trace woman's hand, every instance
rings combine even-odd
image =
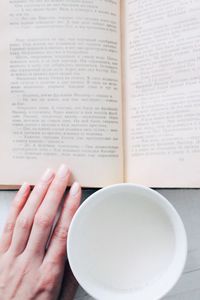
[[[66,242],[68,229],[73,216],[80,204],[81,192],[80,186],[76,181],[72,186],[69,192],[64,198],[64,202],[57,225],[54,229],[50,239],[49,239],[54,221],[69,181],[70,173],[68,168],[63,164],[55,175],[52,170],[48,169],[31,192],[28,184],[24,183],[16,195],[13,202],[9,216],[2,236],[0,242],[0,300],[26,300],[35,299],[33,300],[57,299],[59,295],[65,267],[66,253]]]

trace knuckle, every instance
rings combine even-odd
[[[39,198],[41,195],[41,194],[46,186],[44,183],[40,182],[34,187],[32,194],[33,193],[35,198]]]
[[[46,214],[40,214],[42,213],[38,214],[35,216],[35,220],[34,221],[37,226],[44,228],[49,228],[52,224],[52,219],[50,215]]]
[[[19,214],[22,208],[22,202],[24,201],[19,201],[19,198],[16,196],[12,203],[11,210],[12,213],[17,213]],[[20,200],[24,199],[22,198],[24,197],[20,197]]]
[[[57,261],[51,260],[50,261],[46,263],[46,274],[49,273],[47,274],[51,274],[52,280],[56,280],[59,276],[60,278],[60,272],[61,270],[60,265],[58,265]]]
[[[52,266],[52,270],[54,265],[54,270],[56,266],[59,266],[64,263],[67,255],[66,248],[66,243],[62,243],[58,246],[60,247],[57,247],[56,252],[55,252],[52,254],[50,259],[49,260]]]
[[[63,263],[66,257],[66,249],[64,244],[64,247],[60,247],[60,249],[58,249],[56,255],[53,257],[51,259],[52,264],[55,264],[60,265],[58,264]]]
[[[5,233],[9,233],[13,232],[15,226],[15,222],[9,221],[5,224],[4,231]]]
[[[25,191],[23,191],[19,190],[16,194],[12,203],[12,209],[17,210],[15,211],[19,212],[23,206],[24,201],[28,196],[28,195],[30,192],[30,187],[31,186],[27,187]]]
[[[55,279],[51,276],[53,275],[47,275],[46,273],[46,276],[41,278],[39,284],[40,290],[45,291],[50,291],[54,289],[55,285]]]
[[[52,194],[61,194],[63,191],[64,190],[62,181],[55,181],[52,185],[50,190]]]
[[[60,273],[56,270],[58,269],[53,267],[55,266],[51,264],[50,263],[48,267],[44,269],[43,274],[40,279],[39,282],[39,286],[40,290],[45,291],[47,291],[52,292],[56,287],[58,278],[60,275]]]
[[[42,188],[37,186],[37,187],[34,188],[33,193],[31,196],[32,196],[33,194],[36,199],[40,197],[41,196]]]
[[[28,270],[27,263],[26,265],[23,261],[19,267],[18,265],[18,275],[20,278],[24,278],[28,272]]]
[[[18,202],[17,195],[12,203],[12,209],[16,210],[18,212],[21,207],[21,203],[19,200]]]
[[[7,283],[8,279],[7,281],[8,274],[2,273],[4,274],[1,274],[0,280],[1,278],[0,283],[0,288],[1,296],[4,290],[5,292],[7,285]]]
[[[17,226],[25,230],[31,229],[30,228],[31,226],[29,218],[26,217],[22,215],[20,215],[17,220]]]
[[[78,204],[75,202],[71,202],[70,204],[69,202],[68,208],[67,206],[68,212],[71,218],[73,217],[73,216],[76,212],[78,208]]]
[[[60,225],[58,226],[57,226],[54,232],[54,234],[55,238],[61,241],[66,242],[67,238],[67,233],[68,235],[67,229]]]

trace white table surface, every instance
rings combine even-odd
[[[169,294],[162,299],[169,300],[200,300],[200,189],[157,189],[162,194],[174,205],[181,217],[185,226],[188,238],[188,243],[189,247],[187,263],[183,274],[178,283]],[[0,191],[0,234],[5,221],[9,207],[15,193],[14,191]],[[75,297],[75,300],[93,300],[93,298],[87,295],[87,294],[83,289],[79,288]],[[83,198],[85,199],[93,190],[85,190]]]

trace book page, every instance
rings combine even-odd
[[[200,181],[200,71],[200,2],[196,0],[184,0],[178,1],[168,0],[142,1],[130,0],[126,2],[125,18],[126,22],[126,113],[127,122],[126,149],[126,180],[154,187],[200,187]]]
[[[1,78],[0,85],[1,107],[0,130],[1,141],[0,156],[0,185],[19,185],[25,180],[34,185],[41,172],[47,167],[57,168],[60,163],[66,163],[73,172],[74,176],[83,186],[94,187],[99,187],[109,184],[123,181],[123,169],[121,113],[120,18],[120,8],[119,1],[115,0],[66,1],[62,0],[10,0],[1,2],[0,7],[1,16],[0,21],[1,38],[0,43],[0,66]]]

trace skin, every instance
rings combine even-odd
[[[14,200],[2,235],[0,241],[0,300],[19,300],[23,299],[30,300],[38,300],[73,299],[75,289],[77,284],[66,262],[66,246],[67,234],[71,220],[80,203],[81,195],[81,186],[76,181],[71,187],[69,192],[66,195],[66,188],[69,183],[70,173],[69,169],[63,164],[56,174],[53,170],[48,169],[31,192],[30,184],[24,183],[16,195]],[[52,227],[62,201],[63,205],[57,222],[53,230]]]

